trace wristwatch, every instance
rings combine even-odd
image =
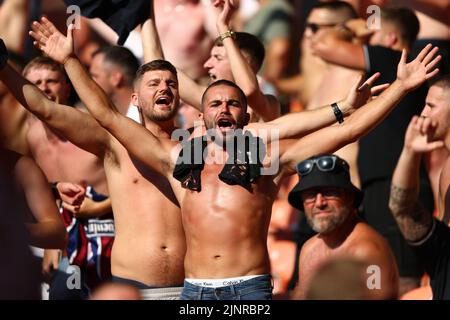
[[[221,41],[222,41],[227,38],[230,37],[234,39],[235,39],[235,33],[231,30],[229,30],[223,33],[219,36],[220,40]]]

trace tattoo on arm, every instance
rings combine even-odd
[[[413,242],[418,241],[424,238],[430,229],[432,224],[432,216],[417,200],[419,192],[418,188],[402,188],[391,184],[391,189],[389,203],[389,207],[403,235],[407,241]]]

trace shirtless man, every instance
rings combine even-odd
[[[223,79],[234,81],[243,89],[248,99],[252,117],[250,122],[255,122],[259,120],[268,121],[275,119],[280,116],[280,104],[274,96],[263,94],[260,90],[256,75],[262,64],[265,54],[263,45],[256,36],[241,32],[231,33],[230,20],[238,7],[237,1],[227,0],[214,0],[214,6],[223,8],[216,21],[217,32],[220,36],[215,41],[208,60],[204,64],[212,81]],[[142,39],[145,62],[164,58],[161,46],[158,40],[158,34],[155,27],[152,15],[142,26]],[[206,87],[197,83],[183,72],[178,71],[180,80],[180,96],[185,102],[201,111],[201,98]],[[234,42],[222,41],[227,38],[232,38]]]
[[[19,91],[19,84],[25,80],[7,66],[0,77],[25,106],[46,122],[46,126],[66,137],[74,144],[94,154],[84,153],[95,159],[97,155],[105,169],[114,213],[116,234],[111,257],[111,272],[115,281],[131,283],[140,289],[155,287],[181,286],[184,277],[183,260],[185,252],[185,238],[181,223],[179,206],[167,181],[151,170],[145,168],[138,162],[130,157],[122,145],[97,124],[89,114],[68,106],[57,104],[50,94],[46,96],[34,87],[30,86],[33,99],[25,101]],[[151,116],[153,120],[158,120],[158,125],[150,121],[145,121],[147,128],[156,134],[169,135],[173,127],[173,113],[162,112]],[[156,289],[144,296],[148,298],[178,298],[181,289],[174,288]]]
[[[72,108],[54,104],[33,89],[30,94],[37,97],[25,101],[18,87],[28,85],[14,73],[0,78],[10,80],[6,83],[16,96],[20,97],[25,106],[41,118],[46,120],[47,125],[69,138],[74,143],[103,158],[112,197],[115,216],[116,238],[112,255],[112,271],[115,280],[125,279],[141,288],[152,286],[166,287],[181,284],[183,277],[183,259],[185,251],[185,241],[178,204],[166,179],[158,175],[154,171],[143,168],[141,164],[130,157],[120,143],[109,135],[88,115]],[[308,132],[335,122],[336,118],[330,107],[327,106],[310,113],[306,113],[287,122],[286,129],[298,124],[301,129],[296,131]],[[169,137],[173,130],[173,119],[174,113],[170,110],[157,110],[157,112],[144,113],[145,125],[153,134]],[[352,98],[339,104],[345,117],[367,100],[369,93],[366,89],[356,92],[355,88]],[[369,88],[375,77],[366,81],[364,88]],[[39,24],[33,24],[36,31],[40,28]],[[145,107],[146,99],[139,106]],[[13,71],[7,66],[7,74]],[[52,57],[57,58],[53,52],[49,52]],[[172,296],[176,297],[176,291],[172,291]],[[48,20],[44,19],[45,23],[51,25]],[[52,33],[57,33],[53,26]],[[134,249],[130,251],[130,244]],[[153,208],[150,213],[148,208]],[[132,189],[133,193],[128,192]]]
[[[156,24],[164,50],[166,59],[173,62],[176,67],[184,72],[191,78],[197,80],[208,75],[202,65],[209,59],[209,53],[218,34],[215,28],[215,18],[217,14],[208,0],[154,0]]]
[[[314,71],[303,75],[305,80],[310,76],[314,78],[321,77],[314,92],[310,93],[310,99],[307,101],[306,108],[308,110],[327,103],[332,103],[336,98],[340,99],[346,95],[354,80],[361,72],[335,64],[325,62],[325,67],[322,73]],[[357,18],[356,13],[352,7],[346,3],[338,1],[330,3],[321,3],[313,8],[308,18],[307,28],[305,31],[305,37],[310,47],[312,41],[321,41],[315,38],[316,28],[329,29],[337,24],[346,22],[348,20]],[[360,188],[360,184],[357,163],[358,146],[356,142],[346,146],[335,153],[349,163],[352,182]],[[337,30],[333,35],[347,41],[352,41],[352,37],[348,32]],[[307,48],[306,52],[310,52],[312,48]],[[307,59],[308,63],[312,62],[311,59]],[[320,58],[314,55],[315,59],[320,59]],[[310,22],[316,20],[321,22]],[[313,26],[316,23],[317,27]],[[306,70],[309,70],[307,66]]]
[[[111,213],[111,203],[107,196],[106,176],[99,159],[94,155],[81,149],[61,136],[57,130],[49,127],[39,119],[31,115],[28,122],[27,141],[32,157],[45,174],[48,181],[52,183],[63,181],[75,183],[82,186],[92,188],[96,194],[101,195],[99,199],[92,195],[92,199],[86,198],[79,211],[74,212],[70,211],[71,207],[62,202],[61,214],[70,235],[67,248],[63,252],[61,262],[59,250],[49,250],[44,252],[43,270],[52,270],[61,269],[60,271],[65,272],[64,265],[69,262],[81,266],[84,273],[90,277],[87,281],[88,287],[92,287],[102,280],[109,280],[111,276],[110,267],[110,250],[114,237],[114,224]],[[37,86],[49,99],[67,104],[71,87],[66,80],[66,75],[60,65],[47,57],[36,57],[23,70],[24,77]],[[58,281],[66,276],[59,271],[50,285],[50,298],[61,299],[72,293],[65,286],[65,281]],[[84,243],[79,233],[90,225],[98,223],[109,226],[108,231],[99,236],[96,230]],[[88,245],[89,241],[96,243],[99,239],[103,245],[98,248]],[[81,245],[87,250],[78,250]],[[5,85],[8,79],[2,78]],[[87,218],[83,223],[80,218]],[[101,221],[87,220],[93,218]]]
[[[316,271],[325,263],[333,259],[348,257],[362,260],[368,266],[374,265],[379,267],[381,276],[380,287],[375,289],[378,297],[382,299],[396,299],[398,294],[399,277],[395,259],[386,240],[366,223],[357,217],[357,209],[363,197],[363,193],[350,182],[348,162],[335,155],[326,154],[310,158],[301,162],[296,166],[301,181],[294,187],[289,196],[289,201],[292,206],[305,212],[309,224],[318,234],[307,241],[302,248],[299,263],[299,274],[298,297],[303,298]]]
[[[174,165],[179,143],[169,139],[169,135],[160,131],[157,135],[117,112],[102,91],[89,76],[73,53],[72,26],[68,31],[68,38],[64,37],[47,19],[43,18],[40,23],[35,22],[31,34],[36,40],[35,45],[58,61],[62,62],[80,97],[96,120],[120,141],[128,150],[153,171],[166,177],[181,208],[183,225],[186,236],[187,250],[184,263],[186,279],[182,299],[217,298],[228,299],[236,296],[230,290],[240,295],[240,299],[267,299],[271,297],[271,287],[269,261],[266,241],[272,203],[277,193],[278,184],[282,177],[293,173],[295,165],[300,160],[321,152],[331,152],[356,139],[370,130],[389,113],[403,96],[437,73],[433,66],[439,61],[439,57],[433,59],[435,50],[428,46],[412,63],[406,64],[406,52],[402,57],[398,70],[398,79],[381,95],[356,111],[340,126],[331,126],[315,132],[297,141],[283,141],[279,152],[270,153],[271,146],[267,146],[268,155],[263,163],[266,167],[279,162],[280,168],[273,175],[261,175],[252,182],[252,178],[248,176],[242,183],[243,187],[234,185],[227,169],[221,177],[230,184],[218,179],[218,175],[224,168],[224,161],[217,163],[217,159],[226,160],[227,152],[217,143],[207,141],[208,154],[202,166],[189,170],[189,163]],[[234,129],[241,129],[248,121],[245,94],[232,82],[221,80],[210,85],[203,95],[202,101],[206,128],[212,130],[219,141],[226,141]],[[145,114],[174,113],[179,103],[178,84],[175,68],[171,64],[158,60],[143,66],[136,79],[136,92],[133,96],[133,101],[140,106]],[[29,86],[22,82],[23,88],[16,93],[24,100],[34,99],[28,93]],[[9,74],[11,70],[6,68],[1,72]],[[172,177],[174,172],[180,181]],[[240,284],[228,286],[231,282]],[[253,171],[257,176],[260,170]]]
[[[392,213],[405,239],[409,243],[425,265],[426,270],[430,276],[430,282],[433,293],[433,300],[450,299],[450,286],[448,274],[450,269],[449,250],[449,240],[450,230],[447,224],[450,211],[448,194],[450,182],[450,158],[447,158],[439,180],[439,193],[438,210],[444,217],[444,222],[437,220],[418,203],[419,183],[419,168],[422,156],[427,153],[443,147],[450,151],[450,128],[449,124],[450,112],[450,74],[439,79],[430,87],[426,100],[426,105],[420,117],[413,117],[407,130],[403,149],[393,176],[389,204]]]

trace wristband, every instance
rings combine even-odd
[[[337,121],[340,123],[344,122],[344,118],[342,112],[339,108],[337,104],[338,103],[332,103],[331,106],[332,108]]]

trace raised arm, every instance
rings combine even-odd
[[[31,244],[40,248],[53,249],[65,249],[67,240],[67,233],[63,223],[59,216],[58,210],[48,182],[42,171],[32,159],[27,157],[21,157],[17,162],[14,171],[15,179],[24,195],[29,208],[37,223],[25,223],[30,234]]]
[[[338,120],[330,104],[313,110],[297,112],[288,114],[267,123],[250,123],[246,128],[251,130],[268,129],[278,129],[280,139],[298,138],[334,123]],[[380,74],[376,73],[361,84],[362,80],[362,75],[350,90],[345,100],[337,102],[338,107],[342,113],[343,117],[347,117],[371,99],[372,94],[378,94],[390,85],[386,84],[380,85],[372,88],[373,83],[377,80]]]
[[[141,36],[144,54],[144,62],[146,63],[158,59],[164,59],[163,49],[160,40],[155,23],[153,6],[152,8],[150,16],[142,25]],[[201,111],[201,98],[205,89],[205,87],[198,84],[181,70],[177,69],[180,94],[181,99],[190,105]]]
[[[431,227],[432,221],[432,215],[424,209],[422,205],[418,202],[419,188],[420,184],[419,179],[420,165],[423,153],[430,152],[435,149],[443,146],[443,141],[428,142],[428,134],[435,129],[436,125],[428,118],[414,116],[411,121],[407,129],[403,148],[393,175],[389,203],[389,207],[403,235],[407,241],[414,242],[418,241],[424,238]]]
[[[355,141],[362,136],[366,134],[380,123],[406,94],[419,86],[429,79],[436,75],[439,70],[434,68],[440,59],[440,56],[434,58],[438,48],[434,48],[429,44],[420,52],[416,59],[406,65],[406,51],[404,50],[398,66],[396,81],[378,97],[365,105],[353,113],[343,124],[324,128],[309,135],[301,139],[288,149],[281,157],[281,165],[288,165],[284,167],[293,173],[296,164],[300,161],[311,156],[322,153],[331,153],[348,144]]]
[[[9,49],[18,54],[23,54],[25,45],[25,40],[27,29],[29,0],[4,0],[0,8],[0,38],[4,39]]]
[[[58,132],[65,137],[78,146],[98,156],[102,156],[106,145],[110,142],[107,132],[99,126],[96,123],[89,115],[71,107],[59,104],[49,99],[33,84],[28,81],[7,63],[4,67],[0,69],[0,79],[8,88],[15,97],[24,107],[46,123],[49,127]],[[0,49],[0,55],[5,54],[4,50]]]
[[[323,30],[319,30],[313,38],[311,42],[311,46],[313,53],[329,63],[335,64],[349,68],[364,71],[366,67],[363,45],[348,41],[339,36],[345,30],[337,29]]]
[[[90,76],[74,53],[73,46],[73,25],[69,26],[66,37],[58,31],[52,23],[47,18],[43,17],[40,22],[33,22],[33,31],[29,33],[36,40],[35,45],[41,50],[53,59],[63,64],[72,83],[80,98],[96,121],[114,136],[132,153],[142,161],[159,172],[163,173],[167,173],[167,165],[170,161],[169,154],[164,150],[160,141],[148,130],[134,121],[124,116],[118,112],[110,100],[104,92]]]
[[[256,75],[249,64],[246,60],[232,37],[228,37],[222,40],[225,48],[235,82],[244,92],[248,100],[248,105],[265,121],[270,121],[275,119],[280,116],[280,105],[277,99],[273,96],[269,95],[265,95],[261,92]],[[223,3],[219,2],[215,5],[222,5],[222,10],[217,19],[217,30],[221,36],[230,30],[231,18],[238,6],[237,0],[224,0]]]

